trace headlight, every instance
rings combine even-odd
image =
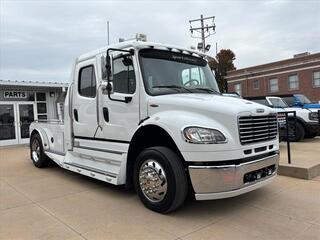
[[[213,144],[226,143],[226,137],[219,131],[215,129],[211,129],[198,127],[186,127],[183,131],[183,135],[186,141],[190,143],[201,144]]]
[[[309,120],[318,121],[318,112],[310,112],[309,115]]]

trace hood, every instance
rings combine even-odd
[[[307,108],[319,108],[320,111],[320,104],[315,104],[317,103],[313,104],[304,104],[304,106],[302,107]]]
[[[249,115],[261,116],[268,115],[276,112],[271,108],[243,99],[212,94],[205,94],[187,93],[185,94],[175,94],[156,96],[150,97],[148,101],[148,117],[153,118],[164,125],[169,129],[171,129],[171,134],[177,136],[182,133],[180,131],[183,127],[190,126],[196,126],[217,129],[225,135],[231,147],[236,147],[235,143],[239,144],[238,131],[238,116],[251,116]]]
[[[170,94],[168,95],[164,95],[151,97],[148,102],[148,109],[152,111],[150,108],[150,105],[158,105],[160,110],[181,110],[189,112],[204,112],[209,114],[210,112],[215,113],[220,113],[224,115],[230,115],[234,116],[239,114],[244,115],[265,115],[275,112],[272,109],[263,105],[246,100],[238,98],[212,94]]]

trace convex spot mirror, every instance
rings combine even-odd
[[[102,94],[107,95],[108,93],[113,94],[113,83],[111,82],[108,83],[107,81],[103,81],[101,84]]]
[[[128,56],[124,56],[122,62],[126,67],[133,66],[133,62],[131,56],[130,57]]]
[[[110,92],[108,93],[113,94],[113,83],[112,82],[108,82],[106,88],[107,92]]]

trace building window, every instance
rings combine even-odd
[[[35,102],[36,100],[37,111],[37,115],[39,120],[47,119],[47,108],[46,97],[46,93],[42,92],[38,92],[34,95],[36,96]]]
[[[95,76],[94,67],[95,66],[91,65],[80,69],[79,78],[78,88],[79,94],[85,97],[95,98],[96,94],[96,80]]]
[[[234,91],[237,92],[241,97],[241,83],[238,83],[234,85]]]
[[[277,92],[279,91],[278,80],[277,78],[272,78],[274,79],[269,79],[269,92]]]
[[[290,90],[294,90],[299,89],[299,82],[298,75],[296,74],[294,75],[290,75],[288,78],[288,89]]]
[[[260,80],[254,80],[253,83],[253,88],[255,89],[259,89],[260,87]]]
[[[313,72],[313,86],[316,87],[320,87],[320,71],[315,71],[317,72]]]
[[[36,101],[46,101],[46,94],[43,92],[37,92],[36,95]]]

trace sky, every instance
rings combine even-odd
[[[259,64],[290,58],[295,54],[307,51],[313,53],[320,52],[320,0],[247,0],[237,1],[233,0],[189,1],[155,1],[151,0],[147,1],[87,1],[83,0],[73,1],[25,0],[21,1],[13,0],[0,0],[0,79],[34,81],[68,82],[74,59],[81,54],[105,46],[107,42],[106,22],[110,21],[110,43],[117,43],[119,38],[133,38],[137,32],[146,34],[149,41],[178,45],[184,47],[196,46],[200,39],[191,38],[189,20],[199,18],[201,14],[205,16],[215,16],[216,33],[205,40],[212,45],[209,55],[215,56],[215,43],[219,49],[231,49],[236,55],[235,65],[238,69]]]

